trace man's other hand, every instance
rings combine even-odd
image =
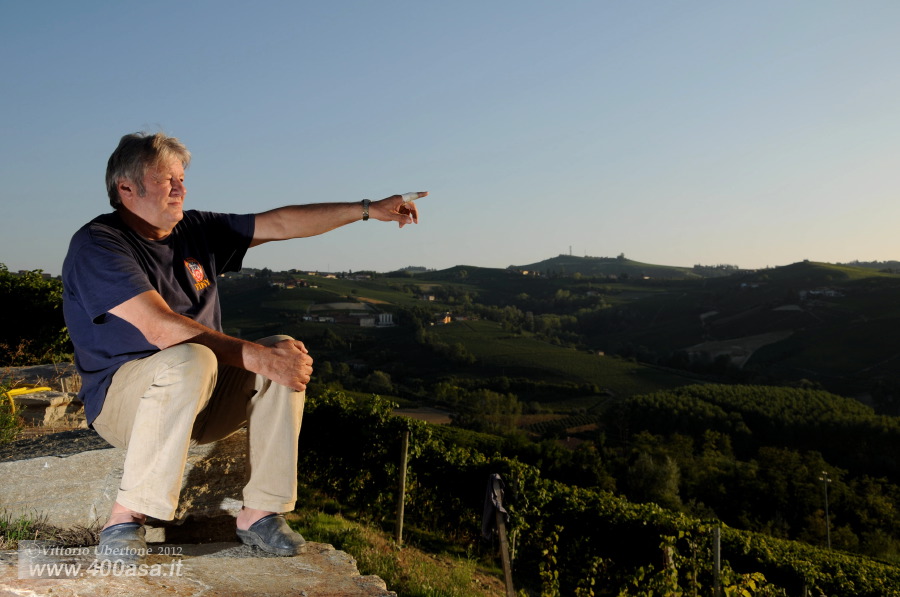
[[[313,371],[313,360],[310,356],[303,342],[295,340],[283,340],[267,348],[269,352],[266,356],[265,370],[261,373],[275,382],[298,391],[305,391]]]

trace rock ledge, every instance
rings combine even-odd
[[[0,597],[51,595],[58,597],[108,597],[126,595],[137,597],[155,597],[161,595],[176,597],[271,597],[294,596],[317,597],[396,597],[396,593],[388,590],[383,580],[375,576],[360,576],[353,557],[326,544],[309,543],[307,554],[286,558],[260,556],[258,551],[237,543],[215,543],[200,545],[166,545],[166,550],[180,555],[175,556],[153,555],[148,557],[148,567],[158,564],[157,571],[163,571],[157,576],[127,576],[119,569],[96,575],[84,573],[92,558],[56,558],[57,562],[84,561],[81,576],[66,578],[19,578],[28,570],[19,567],[19,551],[0,551]]]

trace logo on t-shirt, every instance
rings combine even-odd
[[[184,261],[186,267],[195,281],[195,287],[197,291],[202,290],[210,285],[210,283],[201,264],[195,258],[186,258]]]

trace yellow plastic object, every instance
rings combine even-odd
[[[39,386],[29,386],[27,387],[22,387],[9,390],[3,393],[9,401],[12,412],[14,415],[16,412],[16,406],[13,397],[30,393],[45,391],[51,391],[51,387]]]
[[[13,389],[6,392],[7,395],[11,397],[31,393],[45,391],[51,391],[51,387],[38,387],[22,387]]]

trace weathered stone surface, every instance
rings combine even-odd
[[[86,428],[83,404],[77,398],[77,394],[81,387],[81,379],[72,363],[60,363],[22,367],[10,367],[0,368],[0,382],[18,387],[20,383],[30,386],[46,386],[52,390],[19,395],[13,398],[19,415],[28,427],[67,429]]]
[[[80,380],[73,363],[59,363],[57,364],[47,364],[22,367],[8,367],[0,368],[0,379],[37,385],[45,385],[57,390],[77,393],[80,387]]]
[[[0,476],[4,481],[0,486],[0,506],[14,516],[44,516],[49,524],[64,528],[79,526],[89,527],[106,520],[116,496],[126,450],[111,447],[91,429],[54,434],[16,442],[0,450]],[[246,430],[242,430],[217,443],[195,446],[190,449],[176,521],[183,521],[188,518],[215,518],[236,514],[241,506],[241,489],[244,485]]]
[[[148,568],[158,564],[158,576],[124,576],[121,571],[93,576],[86,573],[74,579],[34,579],[20,578],[18,551],[0,551],[0,597],[51,595],[58,597],[108,597],[126,595],[137,597],[155,597],[161,595],[176,597],[200,596],[207,597],[265,597],[288,596],[325,597],[396,597],[396,593],[389,591],[381,579],[374,576],[360,576],[354,558],[325,544],[309,543],[307,554],[289,558],[257,557],[258,552],[237,543],[218,543],[203,545],[167,546],[168,551],[181,555],[151,555],[147,560]],[[84,555],[67,561],[85,561],[83,569],[87,569],[92,558]]]
[[[87,427],[83,404],[70,393],[51,391],[44,391],[25,394],[13,397],[18,413],[28,427],[61,428],[71,429]]]

